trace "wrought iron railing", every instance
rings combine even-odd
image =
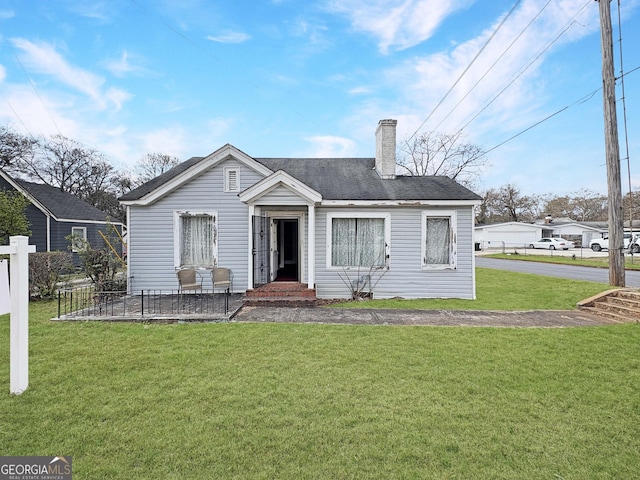
[[[230,292],[218,293],[204,290],[196,293],[185,293],[175,290],[168,291],[158,290],[143,290],[138,294],[131,295],[123,291],[97,291],[91,287],[78,287],[78,288],[63,290],[58,293],[58,318],[127,317],[175,317],[186,316],[199,317],[228,315],[230,308]]]

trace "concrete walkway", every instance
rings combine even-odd
[[[234,322],[274,323],[308,323],[364,325],[431,326],[465,326],[488,327],[567,327],[604,325],[614,323],[602,317],[581,311],[531,311],[513,312],[489,311],[406,310],[323,308],[261,307],[244,307],[230,320]]]

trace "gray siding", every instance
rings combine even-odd
[[[394,297],[413,298],[459,298],[472,299],[474,291],[473,258],[473,220],[471,207],[457,208],[457,268],[453,270],[423,270],[421,261],[422,213],[427,208],[408,208],[391,207],[370,209],[353,208],[348,211],[390,213],[391,229],[389,269],[379,281],[374,290],[374,298],[390,298]],[[316,286],[318,298],[348,298],[351,293],[339,275],[345,276],[345,272],[340,269],[327,268],[326,256],[327,236],[327,212],[342,212],[346,209],[319,208],[316,214],[317,223],[316,234]],[[349,277],[355,279],[358,272],[349,272]],[[360,275],[368,273],[368,269],[362,269]],[[375,274],[374,282],[381,276]]]
[[[259,203],[262,205],[298,205],[304,202],[298,195],[282,185],[280,185],[267,193],[260,197]]]
[[[175,210],[208,210],[218,212],[218,266],[231,268],[234,276],[234,291],[241,292],[246,290],[248,278],[247,273],[248,239],[249,226],[248,221],[248,206],[240,202],[237,193],[223,191],[223,166],[239,166],[241,170],[240,178],[243,191],[260,180],[262,176],[233,160],[228,160],[219,164],[152,205],[144,207],[130,207],[129,260],[130,290],[134,293],[144,289],[172,290],[178,287],[174,265],[174,249],[173,216]],[[205,288],[211,288],[210,277],[205,277]]]

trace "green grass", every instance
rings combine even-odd
[[[580,258],[580,253],[576,252],[576,259],[569,257],[551,254],[547,255],[527,255],[520,252],[516,254],[512,253],[503,253],[483,255],[487,258],[492,258],[527,261],[570,265],[585,266],[599,268],[609,268],[609,257],[586,257]],[[631,256],[626,254],[625,259],[625,269],[632,270],[640,270],[640,255]]]
[[[575,308],[577,302],[611,288],[607,284],[549,277],[483,268],[476,268],[476,300],[444,299],[425,299],[405,300],[399,299],[350,302],[334,304],[333,306],[344,308],[394,308],[417,309],[474,310],[570,310]]]
[[[469,479],[595,479],[639,478],[640,474],[640,376],[640,324],[564,329],[345,326],[302,324],[222,324],[156,325],[111,323],[60,323],[47,320],[55,315],[56,304],[43,302],[30,305],[30,387],[20,396],[9,396],[9,316],[0,319],[0,418],[0,451],[2,455],[72,455],[75,479],[321,479],[332,478],[383,479],[428,478]],[[512,290],[532,284],[527,277]],[[490,271],[481,271],[479,286]]]
[[[640,473],[640,389],[640,325],[560,329],[517,329],[247,324],[152,325],[48,322],[55,309],[49,304],[32,305],[30,387],[21,397],[8,395],[8,349],[0,350],[3,368],[0,374],[0,443],[3,455],[73,455],[74,479],[196,479],[457,478],[461,479],[602,478],[637,478]],[[8,346],[7,316],[0,318],[0,340]]]

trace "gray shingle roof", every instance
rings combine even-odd
[[[480,200],[479,196],[447,177],[441,176],[398,176],[394,179],[381,179],[374,168],[375,159],[371,158],[301,158],[297,159],[257,158],[255,159],[273,171],[282,170],[301,181],[321,194],[325,200]]]
[[[59,188],[44,184],[39,184],[17,179],[13,179],[17,184],[37,200],[41,204],[51,212],[56,218],[83,221],[98,221],[103,222],[107,219],[107,214],[84,201],[66,192],[62,192]]]
[[[410,176],[399,176],[394,179],[381,179],[374,169],[375,159],[371,158],[253,158],[258,162],[273,171],[282,170],[304,183],[321,194],[324,200],[466,200],[471,201],[480,200],[481,197],[447,177],[441,176],[414,177]],[[161,175],[120,197],[122,201],[138,200],[189,168],[205,157],[193,157]]]

